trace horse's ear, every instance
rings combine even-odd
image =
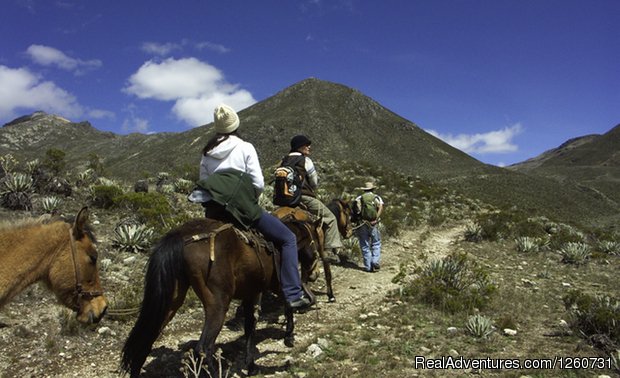
[[[73,226],[73,235],[76,240],[78,240],[82,238],[84,234],[84,230],[89,218],[89,214],[88,207],[83,207],[78,213],[76,217],[75,222]]]

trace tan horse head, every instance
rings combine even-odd
[[[98,254],[94,244],[95,239],[88,226],[88,210],[85,206],[78,214],[73,224],[66,232],[67,241],[63,245],[58,257],[50,264],[49,279],[49,284],[61,302],[68,307],[77,311],[77,320],[83,323],[96,323],[100,321],[107,309],[107,300],[103,294],[97,267]]]
[[[107,308],[107,301],[102,291],[97,268],[97,252],[94,245],[95,239],[87,224],[88,218],[87,208],[83,208],[78,214],[73,224],[57,220],[45,223],[40,220],[25,222],[7,227],[0,227],[0,308],[34,282],[41,281],[54,292],[61,303],[77,312],[77,320],[84,323],[97,323],[103,316]]]

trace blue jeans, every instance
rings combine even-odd
[[[381,236],[377,226],[373,227],[365,223],[360,227],[356,231],[363,257],[364,266],[365,270],[370,271],[373,265],[378,265],[380,260],[381,248]]]
[[[259,219],[254,225],[258,231],[262,233],[268,241],[273,242],[281,251],[282,260],[281,265],[281,281],[282,291],[286,300],[291,301],[299,299],[303,293],[298,267],[298,254],[295,234],[277,218],[269,213],[264,211]]]

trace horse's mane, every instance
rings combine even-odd
[[[27,228],[47,224],[58,222],[64,222],[69,224],[73,224],[75,217],[70,218],[66,219],[61,217],[55,216],[48,214],[44,214],[37,218],[25,218],[14,220],[6,220],[0,221],[0,231],[14,230]],[[84,226],[84,230],[92,241],[96,243],[96,239],[93,233],[92,229],[88,223]]]

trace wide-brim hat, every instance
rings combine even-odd
[[[360,190],[364,190],[366,191],[375,189],[376,187],[373,182],[366,182],[363,187],[359,187],[356,189]]]

